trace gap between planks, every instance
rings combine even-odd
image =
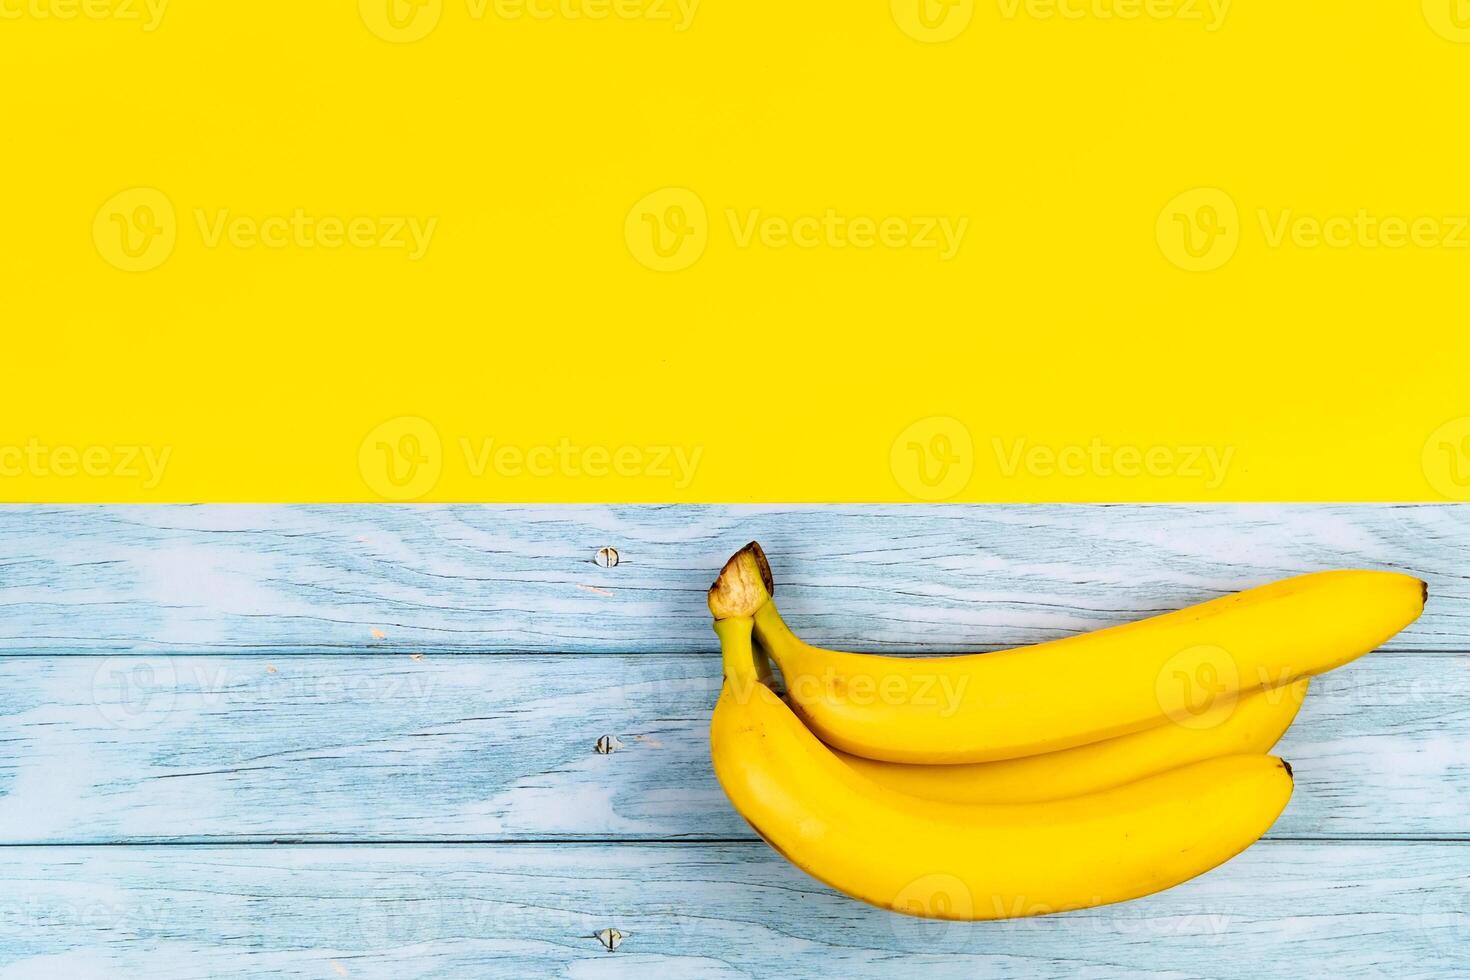
[[[489,838],[341,838],[326,836],[303,836],[286,838],[139,838],[122,841],[15,842],[0,844],[0,849],[85,849],[174,847],[189,848],[392,847],[564,847],[569,845],[623,847],[724,847],[737,846],[761,849],[770,848],[762,840],[734,837],[683,837],[628,839],[601,837]],[[1446,845],[1470,844],[1470,835],[1406,835],[1314,836],[1292,835],[1260,838],[1253,846],[1272,845],[1373,845],[1396,846],[1403,844]]]

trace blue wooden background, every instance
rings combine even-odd
[[[522,977],[951,976],[1470,976],[1470,509],[1454,506],[1149,507],[203,507],[0,507],[0,977]],[[1221,869],[1160,896],[1108,908],[1009,923],[934,923],[885,914],[836,895],[773,855],[728,807],[708,768],[706,727],[720,675],[703,592],[727,554],[752,537],[767,545],[788,619],[815,642],[862,649],[942,652],[1029,643],[1159,612],[1301,571],[1348,566],[1400,569],[1428,580],[1432,595],[1424,618],[1381,651],[1319,681],[1280,751],[1297,768],[1296,796],[1267,839]],[[604,546],[620,552],[614,568],[594,561]]]

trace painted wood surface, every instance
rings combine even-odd
[[[7,740],[0,749],[0,843],[68,843],[125,840],[440,840],[750,838],[749,828],[728,805],[709,768],[707,730],[719,680],[711,657],[617,655],[594,659],[563,656],[247,657],[0,658],[0,711]],[[1406,655],[1365,659],[1317,680],[1302,713],[1278,750],[1296,769],[1297,791],[1272,836],[1347,838],[1371,836],[1470,837],[1470,656]],[[604,735],[614,736],[608,755],[595,750]]]
[[[1470,508],[1449,506],[827,508],[223,507],[0,508],[0,977],[883,976],[918,968],[927,976],[1464,976],[1470,969]],[[897,918],[837,896],[753,840],[708,773],[706,728],[718,678],[703,592],[727,553],[753,537],[769,547],[788,619],[815,642],[861,649],[939,652],[1029,643],[1159,612],[1297,572],[1344,565],[1407,570],[1431,583],[1427,615],[1381,652],[1320,680],[1280,751],[1297,766],[1297,794],[1269,839],[1201,880],[1137,903],[1020,922],[958,925]],[[594,935],[611,927],[626,936],[612,953]],[[613,568],[594,561],[604,546],[620,552]]]
[[[1077,977],[1452,977],[1470,973],[1470,920],[1466,914],[1470,852],[1464,846],[1403,842],[1377,845],[1265,842],[1225,866],[1166,893],[1115,906],[1009,922],[949,923],[897,917],[835,895],[760,845],[548,845],[13,848],[0,851],[0,977],[201,979],[248,974],[306,978],[521,977],[640,978],[976,976]],[[612,953],[596,935],[615,928],[623,937]]]
[[[1162,612],[1292,574],[1343,566],[1408,570],[1430,582],[1432,601],[1420,622],[1390,643],[1389,650],[1470,650],[1470,508],[1447,505],[1271,507],[1067,506],[719,508],[669,507],[230,507],[0,508],[0,650],[58,655],[103,651],[281,650],[280,655],[348,649],[355,654],[420,652],[684,653],[712,649],[704,593],[726,556],[753,537],[768,546],[784,613],[814,643],[874,650],[961,651],[1036,642]],[[594,561],[603,546],[618,549],[620,564],[606,569]]]

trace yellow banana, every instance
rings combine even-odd
[[[1304,678],[1281,688],[1264,688],[1233,699],[1222,699],[1209,712],[1184,724],[1173,720],[1135,733],[1054,752],[1001,761],[951,765],[919,765],[876,761],[833,750],[835,754],[862,774],[888,788],[922,798],[960,803],[1023,803],[1062,799],[1107,789],[1188,764],[1222,756],[1268,753],[1294,720],[1307,693],[1309,680]]]
[[[809,874],[854,898],[907,914],[950,919],[998,919],[1091,907],[1152,894],[1209,870],[1246,848],[1269,828],[1292,795],[1291,769],[1281,760],[1265,755],[1237,755],[1203,761],[1105,791],[1046,803],[979,805],[924,800],[880,786],[837,758],[758,677],[751,641],[753,624],[749,617],[717,621],[726,675],[710,728],[714,771],[731,802],[771,846]]]
[[[1428,586],[1413,576],[1377,571],[1331,571],[1295,577],[1138,622],[1032,646],[993,653],[937,658],[904,658],[847,653],[812,647],[795,636],[782,620],[771,597],[775,587],[762,550],[753,542],[730,559],[708,595],[714,618],[754,617],[757,641],[779,666],[793,708],[823,741],[849,754],[893,762],[935,764],[983,762],[1047,753],[1140,731],[1171,719],[1182,722],[1210,710],[1218,699],[1328,671],[1376,648],[1421,614]]]

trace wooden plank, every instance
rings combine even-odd
[[[0,840],[11,843],[164,840],[453,840],[749,838],[748,828],[729,808],[709,769],[707,727],[719,680],[713,659],[660,655],[566,656],[284,657],[240,656],[0,658]],[[1372,656],[1321,679],[1279,751],[1297,767],[1297,795],[1272,833],[1279,837],[1470,837],[1470,655]],[[594,750],[604,734],[621,743],[607,756]]]
[[[1030,643],[1149,615],[1291,574],[1329,567],[1364,566],[1409,571],[1429,580],[1433,600],[1421,621],[1389,645],[1396,651],[1470,650],[1470,595],[1463,564],[1470,547],[1470,508],[1455,506],[1072,506],[736,508],[720,507],[10,507],[0,510],[0,649],[57,655],[109,651],[277,650],[276,657],[346,648],[362,652],[682,653],[711,648],[702,594],[727,554],[752,537],[764,541],[775,563],[784,611],[813,643],[873,650],[953,651]],[[618,548],[623,561],[611,569],[593,563],[600,547]]]
[[[880,911],[834,894],[761,845],[364,846],[0,848],[0,978],[147,976],[156,980],[266,974],[285,977],[890,977],[897,971],[962,975],[1213,977],[1444,977],[1470,971],[1470,915],[1466,914],[1470,845],[1430,843],[1380,845],[1261,843],[1221,868],[1171,891],[1132,903],[1047,917],[988,923],[928,922]],[[615,952],[608,952],[594,934],[613,927],[626,935]]]

